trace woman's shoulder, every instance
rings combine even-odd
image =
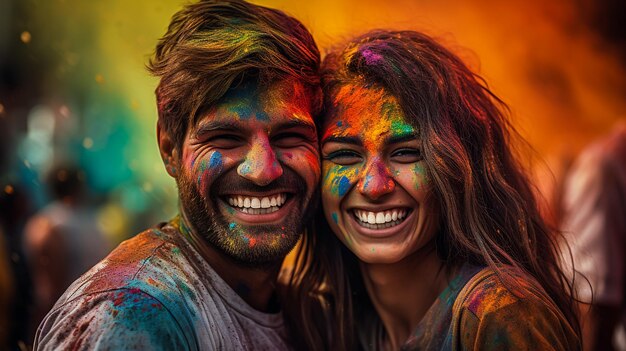
[[[521,348],[527,347],[549,350],[563,350],[578,349],[579,344],[575,333],[557,306],[532,276],[515,269],[506,266],[497,272],[489,267],[482,270],[469,280],[455,302],[453,321],[457,339],[465,349],[508,349],[508,347]]]
[[[554,304],[537,282],[531,276],[513,268],[507,267],[502,269],[498,272],[491,268],[487,267],[475,274],[466,284],[458,298],[462,300],[456,302],[462,304],[460,307],[467,310],[479,318],[491,313],[516,306],[528,305],[553,306]]]

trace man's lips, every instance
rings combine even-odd
[[[220,196],[220,203],[227,209],[224,213],[225,216],[231,217],[233,221],[245,225],[271,225],[283,223],[289,217],[289,213],[296,203],[295,198],[295,194],[290,192],[281,190],[276,192],[251,195],[253,193],[239,194],[231,194]]]
[[[271,213],[278,211],[285,203],[288,197],[288,193],[284,192],[269,194],[264,196],[238,195],[233,194],[224,196],[225,201],[234,209],[243,213],[254,215],[259,215]]]

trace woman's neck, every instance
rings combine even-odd
[[[403,260],[392,264],[371,264],[361,262],[361,269],[365,286],[385,329],[387,349],[396,350],[407,340],[438,296],[448,285],[450,272],[445,270],[443,263],[437,256],[433,241],[431,245],[426,246]]]

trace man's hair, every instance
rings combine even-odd
[[[325,95],[325,116],[333,115],[333,97],[343,85],[352,84],[382,88],[397,99],[407,119],[418,131],[428,175],[442,213],[440,227],[436,240],[438,256],[448,268],[468,263],[493,268],[513,292],[522,289],[508,266],[532,276],[560,309],[556,313],[580,335],[574,307],[572,285],[558,264],[557,233],[546,224],[539,212],[530,181],[510,148],[519,137],[508,120],[508,107],[489,90],[485,82],[475,74],[454,54],[426,35],[412,31],[372,31],[354,39],[340,49],[329,52],[322,65],[322,84]],[[381,325],[363,284],[357,259],[336,237],[320,215],[315,234],[306,236],[299,250],[291,279],[295,292],[294,308],[299,316],[290,324],[303,341],[301,349],[356,349],[363,340],[359,336],[376,334],[375,326]],[[327,322],[317,327],[319,304],[321,300],[328,318],[334,322],[329,329]],[[315,291],[321,293],[312,299]]]
[[[252,80],[261,87],[281,79],[294,78],[301,82],[310,93],[312,114],[316,116],[321,108],[321,91],[319,87],[319,74],[320,54],[312,36],[302,23],[280,11],[236,0],[207,0],[187,5],[174,15],[166,33],[159,41],[154,55],[147,67],[152,74],[161,78],[156,93],[160,126],[174,139],[177,147],[181,145],[190,122],[194,123],[232,88]]]

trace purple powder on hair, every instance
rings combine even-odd
[[[375,53],[368,49],[366,49],[362,51],[363,58],[364,57],[366,61],[367,66],[368,65],[375,65],[380,63],[384,60],[383,59],[382,55]]]

